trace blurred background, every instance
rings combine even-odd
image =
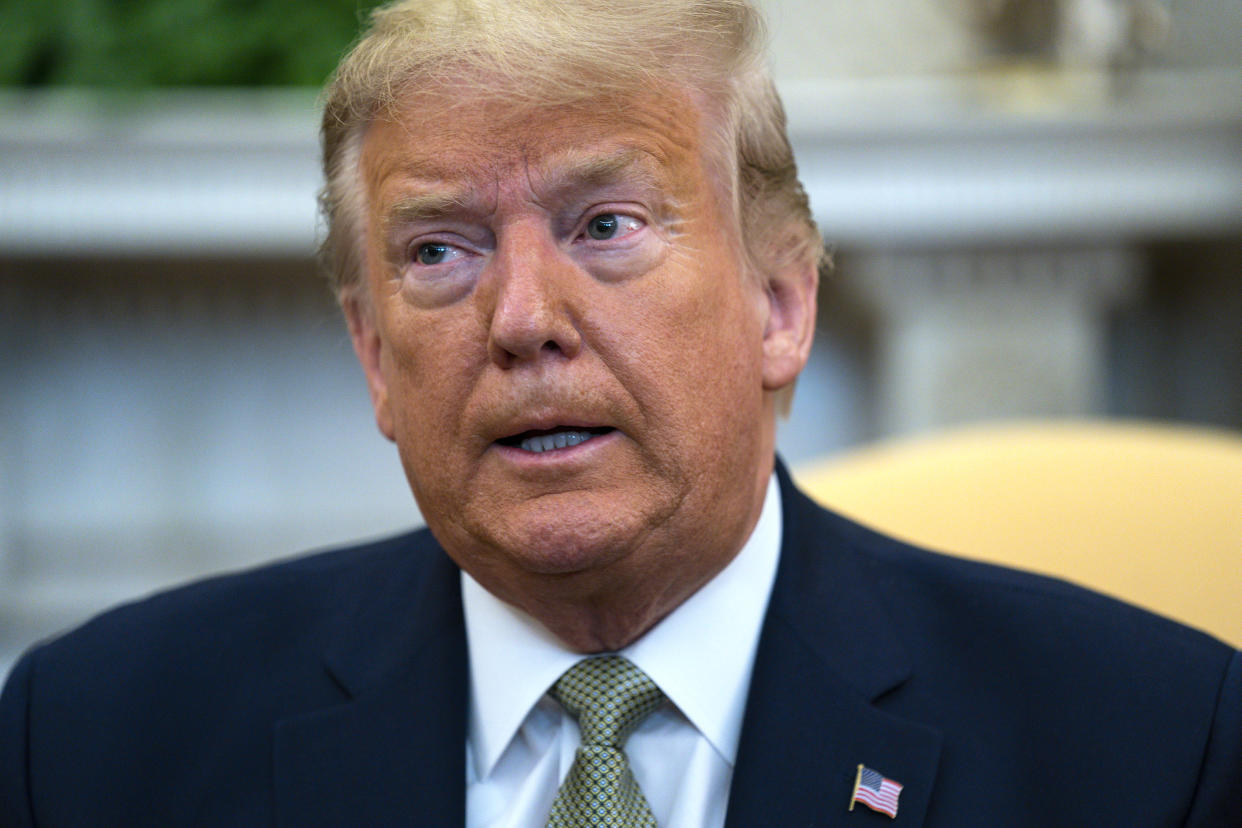
[[[375,430],[361,375],[323,278],[316,270],[317,91],[374,3],[338,0],[293,5],[257,0],[8,0],[0,3],[0,675],[27,644],[115,602],[197,575],[411,526],[420,521],[394,452]],[[819,339],[779,442],[794,465],[882,439],[986,421],[1096,417],[1180,422],[1242,432],[1242,3],[1225,0],[768,0],[775,66],[804,183],[838,266],[821,288]]]

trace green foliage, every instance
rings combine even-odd
[[[0,85],[21,86],[64,85],[122,88],[159,86],[322,85],[378,0],[304,0],[300,3],[271,0],[0,0]]]

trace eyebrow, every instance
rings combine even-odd
[[[469,208],[469,199],[466,189],[419,193],[401,198],[386,209],[382,218],[383,229],[387,231],[397,226],[421,221],[432,220],[460,212]]]
[[[615,151],[601,154],[572,149],[545,158],[537,166],[541,180],[540,190],[552,193],[604,187],[622,182],[634,184],[646,190],[661,191],[661,181],[650,153],[631,147],[623,147]],[[469,185],[458,180],[428,176],[428,191],[411,194],[398,200],[385,210],[382,221],[384,231],[407,224],[438,219],[468,211],[473,207]]]
[[[653,160],[649,153],[633,147],[624,147],[606,154],[585,154],[577,150],[570,150],[553,156],[540,164],[546,188],[552,192],[583,187],[602,187],[620,182],[635,183],[646,189],[659,190],[661,179],[653,168]]]

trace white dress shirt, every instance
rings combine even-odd
[[[779,487],[772,477],[757,526],[733,562],[635,643],[619,651],[651,677],[669,699],[640,725],[624,746],[635,776],[661,828],[722,828],[756,648],[778,562],[782,528]],[[467,748],[467,828],[544,828],[555,794],[571,766],[579,740],[578,724],[546,692],[562,673],[584,656],[568,649],[530,615],[495,598],[463,571],[462,588],[471,672],[471,691]]]

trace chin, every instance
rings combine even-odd
[[[525,569],[533,573],[551,575],[566,575],[604,568],[625,557],[637,544],[631,532],[608,531],[617,527],[584,526],[580,527],[548,527],[544,526],[525,536],[523,541],[509,547],[506,552]]]
[[[504,555],[528,572],[545,575],[566,575],[605,568],[628,556],[648,538],[652,528],[662,522],[659,511],[584,508],[589,504],[577,503],[568,507],[564,504],[539,503],[520,509],[493,534],[490,540]]]

